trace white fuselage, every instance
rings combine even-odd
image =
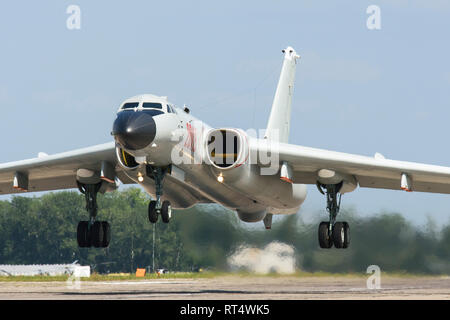
[[[160,114],[153,117],[156,125],[156,134],[152,142],[144,148],[137,150],[125,150],[134,156],[139,166],[126,170],[127,175],[133,180],[143,186],[149,194],[155,196],[155,185],[153,180],[145,175],[145,165],[158,166],[172,166],[172,170],[164,182],[164,198],[170,200],[174,208],[187,208],[199,202],[214,202],[237,211],[243,221],[260,221],[267,213],[278,214],[287,214],[296,213],[306,197],[306,186],[302,184],[293,184],[280,180],[280,174],[262,175],[258,164],[252,162],[251,155],[246,157],[242,162],[232,168],[221,168],[208,163],[206,140],[208,133],[212,128],[183,110],[172,106],[175,112]],[[177,188],[176,184],[180,184],[187,188]],[[201,195],[201,200],[191,194]],[[253,139],[245,136],[245,142]]]

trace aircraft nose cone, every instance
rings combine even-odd
[[[137,150],[142,149],[149,145],[154,139],[156,132],[156,125],[152,115],[143,111],[129,111],[123,111],[119,112],[113,126],[112,134],[115,138],[117,142],[127,149],[132,150]]]

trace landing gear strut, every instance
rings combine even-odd
[[[151,177],[155,182],[156,200],[150,201],[148,209],[148,215],[150,223],[156,223],[158,219],[158,215],[161,215],[162,221],[165,223],[169,223],[171,216],[171,207],[170,202],[166,200],[161,202],[161,198],[163,193],[163,182],[165,175],[169,169],[168,167],[154,167],[147,165],[146,170],[147,176]]]
[[[77,228],[77,240],[79,247],[84,248],[93,246],[97,248],[105,248],[109,246],[110,238],[110,226],[108,222],[104,221],[96,221],[97,211],[98,213],[97,199],[97,195],[101,187],[102,182],[95,184],[83,184],[77,181],[78,189],[85,195],[86,203],[86,209],[90,215],[89,221],[80,221]]]
[[[341,195],[339,192],[342,186],[342,181],[341,183],[326,185],[318,183],[317,186],[320,192],[325,195],[326,193],[327,203],[327,210],[329,214],[329,221],[320,223],[318,232],[319,244],[321,248],[331,248],[333,245],[337,248],[348,248],[350,241],[350,229],[347,222],[336,222],[336,218],[339,212],[341,200]]]

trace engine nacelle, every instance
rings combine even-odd
[[[244,131],[237,129],[214,129],[209,131],[206,136],[205,157],[205,163],[210,165],[210,167],[214,175],[220,176],[229,183],[231,183],[241,179],[249,174],[250,167],[249,148],[248,137]]]
[[[242,166],[243,164],[247,162],[249,155],[249,148],[247,135],[243,131],[236,129],[213,129],[208,132],[206,138],[206,159],[208,164],[221,171],[228,170]]]
[[[211,129],[206,136],[206,153],[205,160],[210,166],[212,173],[216,176],[218,181],[223,183],[237,190],[253,199],[255,205],[250,208],[237,208],[238,216],[244,221],[258,221],[264,218],[266,208],[272,213],[278,213],[291,207],[295,212],[306,197],[306,187],[303,185],[297,185],[285,182],[280,179],[279,170],[270,175],[262,173],[261,167],[251,157],[249,145],[249,138],[246,133],[241,130],[235,129]]]

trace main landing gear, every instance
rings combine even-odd
[[[161,218],[164,223],[169,223],[171,216],[171,207],[170,202],[166,200],[161,202],[161,198],[163,191],[163,180],[165,175],[169,169],[168,167],[163,168],[161,167],[157,167],[147,166],[146,170],[147,172],[147,176],[151,177],[155,182],[156,200],[150,201],[148,209],[148,218],[151,223],[156,223],[158,219],[158,215],[161,215]]]
[[[77,181],[78,189],[85,195],[86,203],[86,209],[89,213],[90,217],[89,221],[80,221],[77,228],[77,240],[79,247],[84,248],[88,247],[105,248],[109,246],[111,232],[109,223],[105,221],[96,221],[96,217],[98,209],[97,202],[97,194],[100,189],[102,182],[95,184],[83,184]]]
[[[350,230],[348,222],[336,222],[336,218],[340,208],[341,196],[339,192],[342,186],[342,182],[338,184],[326,185],[318,183],[317,186],[320,192],[325,195],[326,193],[327,201],[327,210],[329,214],[329,222],[321,222],[319,226],[318,233],[319,244],[321,248],[331,248],[333,245],[337,248],[347,248],[350,243]]]

